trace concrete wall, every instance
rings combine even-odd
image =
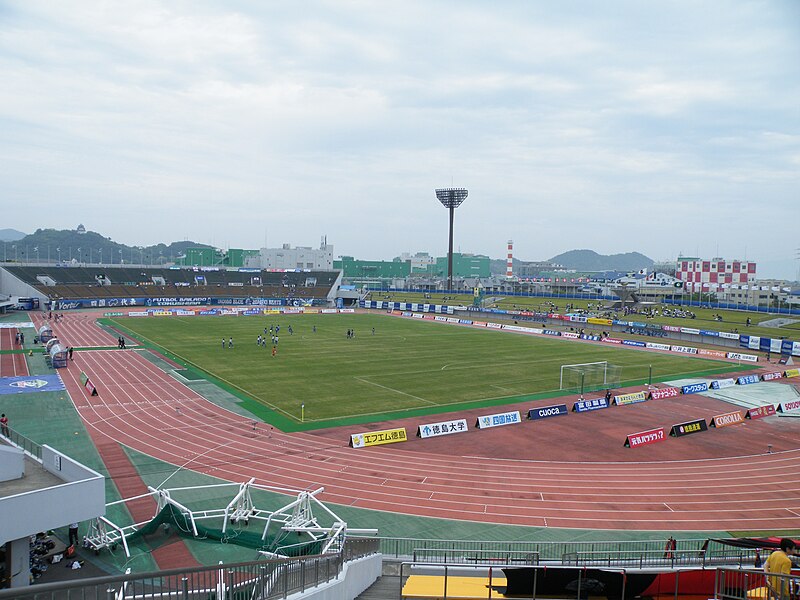
[[[83,481],[89,479],[98,478],[103,479],[102,475],[46,445],[42,447],[42,458],[43,468],[48,471],[67,482]]]
[[[40,298],[40,305],[44,308],[44,303],[48,300],[46,296],[32,286],[23,282],[4,268],[0,268],[0,294],[7,295],[13,297],[36,297]]]
[[[65,526],[73,522],[82,522],[105,514],[105,486],[103,476],[58,453],[51,448],[43,446],[43,467],[66,481],[63,485],[58,485],[10,496],[0,499],[0,523],[4,524],[0,530],[0,544],[20,538],[25,538],[38,532]],[[61,470],[58,470],[56,456],[60,456]]]
[[[6,545],[6,549],[10,554],[10,559],[7,564],[10,568],[10,577],[9,587],[15,588],[28,586],[30,581],[30,543],[28,537],[16,540]]]
[[[18,479],[24,477],[24,452],[20,449],[10,446],[0,445],[0,482]]]
[[[345,563],[343,571],[338,578],[321,586],[288,596],[292,600],[341,600],[349,600],[355,598],[375,582],[382,572],[382,555],[376,554]]]

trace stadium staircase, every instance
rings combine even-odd
[[[387,575],[383,574],[373,584],[358,596],[355,598],[358,600],[385,600],[389,598],[400,598],[400,588],[401,584],[399,575]]]

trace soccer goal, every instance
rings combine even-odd
[[[562,365],[560,371],[560,390],[573,391],[580,393],[619,386],[621,374],[621,366],[610,364],[606,361],[599,362]]]

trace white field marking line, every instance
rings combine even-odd
[[[129,416],[133,417],[132,422],[126,422],[125,425],[137,425],[137,432],[136,441],[143,441],[148,447],[143,448],[129,441],[125,441],[111,435],[106,431],[87,422],[91,426],[104,435],[121,444],[134,447],[147,454],[147,449],[159,448],[163,454],[167,454],[174,458],[185,455],[180,453],[187,449],[186,444],[189,440],[184,439],[181,446],[173,444],[161,437],[153,434],[149,428],[153,426],[153,419],[141,419],[128,410]],[[116,353],[99,352],[98,356],[94,356],[96,369],[104,374],[109,375],[106,367],[111,368],[111,357],[117,360],[121,356]],[[132,434],[116,426],[105,423],[114,432],[130,438]],[[104,408],[111,410],[105,400],[101,398],[102,404],[91,405],[98,417],[97,408]],[[207,446],[197,443],[198,450],[207,448]],[[131,395],[123,391],[124,396],[131,400]],[[157,413],[150,416],[154,418],[158,417]],[[118,398],[114,397],[115,401],[120,402]],[[177,450],[171,451],[171,446]],[[142,438],[143,433],[147,439]],[[160,411],[163,415],[165,411]]]
[[[491,384],[490,387],[496,388],[502,391],[507,392],[513,392],[513,389],[502,386],[495,384]]]
[[[150,363],[146,363],[148,366],[148,368],[151,368],[149,364]],[[748,475],[750,472],[752,471],[748,471]]]
[[[156,487],[156,489],[161,489],[164,484],[175,475],[182,470],[188,465],[194,461],[210,453],[233,443],[237,440],[232,439],[227,442],[207,449],[205,452],[197,454],[187,461],[182,464],[178,468]]]
[[[210,430],[204,437],[203,442],[213,441],[216,439],[227,440],[228,443],[239,442],[241,452],[248,452],[252,454],[253,450],[252,445],[252,440],[249,436],[247,440],[241,439],[241,435],[236,439],[231,442],[230,437],[214,436],[211,440],[209,434],[214,430]],[[152,444],[151,448],[158,448],[161,452],[160,459],[165,460],[162,455],[166,454],[172,457],[178,457],[185,458],[187,453],[183,452],[186,448],[185,443],[193,441],[194,440],[185,440],[184,444],[179,454],[171,453],[169,448],[176,446],[168,441],[165,445],[163,438],[157,438],[163,445]],[[241,453],[222,453],[215,461],[229,464],[241,459]],[[152,365],[146,362],[144,362],[145,368],[154,370],[152,372],[159,374],[169,382],[164,373],[160,371]],[[243,478],[248,478],[252,474],[249,472],[241,472],[243,473],[232,476],[232,480],[239,481]],[[176,418],[172,412],[168,412],[166,415],[165,421],[175,421]],[[226,472],[231,474],[230,466],[226,467],[218,464],[214,469],[227,469]],[[203,404],[213,408],[218,408],[203,399],[198,396],[198,398]],[[207,444],[198,442],[197,445],[198,449],[208,450]],[[106,353],[104,355],[96,357],[101,359],[104,362],[110,358],[110,354]],[[138,421],[152,426],[152,419],[144,421]],[[237,418],[236,423],[240,423],[242,417],[235,415]],[[128,444],[135,448],[138,444],[129,442]],[[177,387],[182,387],[175,382],[171,382]],[[224,414],[229,414],[222,409],[218,409]],[[114,356],[113,358],[120,358],[119,354]],[[137,442],[141,440],[139,436],[135,441]],[[203,422],[207,428],[207,420]],[[267,478],[270,474],[267,474],[263,477]],[[147,453],[146,448],[141,450]],[[288,463],[286,468],[289,468]]]
[[[295,420],[297,416],[271,403],[267,400],[218,375],[214,375],[215,378],[221,381],[263,404],[275,411]],[[206,373],[205,369],[183,356],[175,352],[171,352],[172,355],[203,372],[201,373]],[[149,343],[160,352],[164,349],[161,346],[149,338],[139,335],[140,339]]]
[[[404,499],[408,502],[402,503],[407,506],[426,506],[418,502],[413,502],[413,498],[407,498],[403,496],[399,496],[395,493],[378,492],[369,494],[369,497],[362,496],[362,500],[368,502],[386,504],[398,504],[397,499]],[[591,508],[580,510],[567,510],[567,511],[555,509],[554,513],[562,513],[557,518],[566,518],[563,513],[579,512],[597,514],[596,509]],[[578,517],[582,520],[599,521],[608,517],[609,514],[616,514],[621,511],[615,511],[615,513],[604,513],[604,517],[598,516],[594,518]],[[513,502],[507,506],[495,504],[488,505],[496,512],[515,505]],[[474,506],[474,502],[470,501],[460,502],[460,504]],[[456,512],[469,513],[475,510],[462,510],[459,511],[453,510],[450,512]],[[697,511],[687,511],[683,514],[691,514]],[[643,515],[647,515],[649,511],[640,511]],[[691,520],[703,521],[700,517]],[[381,498],[392,498],[385,500],[381,500]],[[447,500],[447,498],[439,498],[442,500]],[[351,489],[350,493],[354,493]],[[516,513],[518,517],[520,513]],[[649,521],[653,519],[646,519]],[[412,500],[412,502],[407,501]]]
[[[539,492],[541,501],[544,501],[545,500],[542,492]]]
[[[369,381],[362,377],[354,376],[354,379],[366,384],[373,385],[391,392],[410,397],[415,399],[429,404],[435,406],[439,405],[436,403],[417,396],[379,384],[375,382]]]
[[[274,405],[267,400],[219,376],[220,380],[250,396],[276,411],[294,419],[296,417],[287,411]],[[417,399],[444,408],[452,405],[456,406],[462,403],[462,400],[449,403],[435,403],[419,398]],[[515,397],[526,392],[520,392],[518,393],[513,393],[507,396],[503,396],[488,398],[485,400],[495,400]],[[560,359],[552,359],[550,360],[539,358],[539,364],[550,362],[554,363],[558,363]],[[431,373],[436,371],[426,370],[421,371],[417,371],[401,373],[399,374],[408,374]],[[186,362],[196,367],[197,365],[178,354],[174,354]],[[372,416],[382,414],[387,411],[379,411],[381,412],[369,413]],[[531,378],[516,381],[520,384],[530,380]],[[525,364],[527,361],[521,361],[513,364]],[[458,366],[461,368],[470,368],[469,365]],[[384,389],[392,391],[398,391],[388,387]],[[152,343],[152,339],[141,337],[147,339]],[[380,384],[372,383],[381,387]],[[500,362],[499,364],[510,364]],[[158,348],[158,344],[153,344]],[[415,398],[414,395],[408,395]],[[317,420],[311,419],[312,422]]]
[[[666,508],[672,512],[676,512],[665,502],[663,504]]]
[[[155,406],[169,405],[170,401],[185,407],[184,402],[193,403],[209,403],[206,399],[187,386],[171,378],[168,373],[164,371],[149,361],[138,356],[136,360],[129,360],[129,357],[121,356],[115,353],[114,357],[120,359],[115,362],[125,365],[126,370],[129,366],[136,368],[148,378],[148,384],[133,384],[146,389],[153,388],[161,392],[168,391],[170,396],[167,401],[160,404],[156,403]],[[241,420],[230,420],[230,416],[236,414],[219,407],[224,413],[216,417],[228,417],[227,422],[217,421],[218,424],[239,424]],[[145,397],[141,402],[148,403],[153,402]],[[141,367],[135,363],[140,361]],[[162,415],[165,410],[161,410]],[[237,415],[241,419],[241,415]]]
[[[190,380],[178,373],[176,369],[172,369],[170,372],[170,375],[177,379],[179,382],[184,383],[184,384],[189,382]]]
[[[787,508],[786,510],[796,516],[800,517],[800,513],[797,512],[791,509],[789,509]]]

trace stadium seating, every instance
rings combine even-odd
[[[222,270],[203,270],[192,268],[173,269],[165,268],[98,266],[57,267],[53,266],[15,266],[5,267],[10,273],[52,299],[130,298],[197,297],[240,298],[244,297],[326,299],[338,276],[338,271],[292,272],[263,271],[259,273]],[[46,277],[55,281],[55,285],[45,286],[37,277]],[[260,284],[253,285],[253,277],[260,277]],[[165,285],[153,283],[163,279]]]

